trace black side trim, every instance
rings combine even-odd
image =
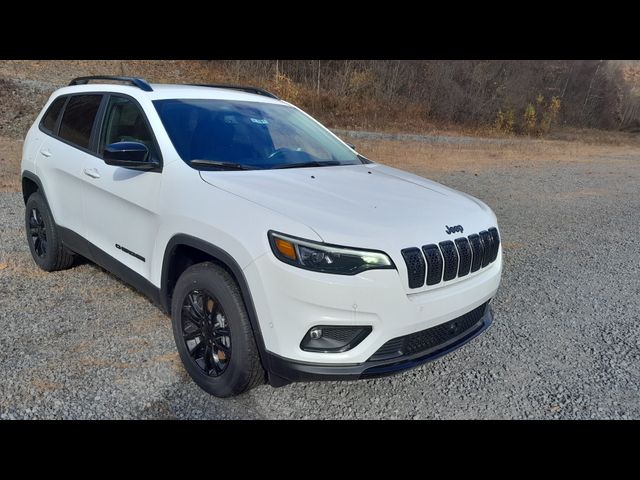
[[[120,250],[142,261],[142,262],[146,262],[145,257],[142,256],[118,244],[115,244],[115,247]]]
[[[271,372],[269,361],[269,356],[267,353],[257,316],[251,293],[243,271],[232,256],[222,249],[198,238],[185,234],[177,234],[170,239],[166,247],[162,267],[161,294],[161,300],[164,307],[168,312],[171,309],[168,283],[171,260],[177,248],[181,245],[192,247],[210,255],[228,266],[234,275],[239,285],[251,324],[263,367],[267,372]],[[276,381],[272,382],[270,377],[270,383],[275,385],[280,383]]]
[[[149,298],[157,305],[161,307],[166,311],[161,301],[160,293],[160,289],[136,272],[115,259],[81,236],[71,230],[61,226],[57,226],[63,244],[71,250],[90,260],[105,269]]]

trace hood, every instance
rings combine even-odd
[[[421,177],[378,164],[365,165],[229,172],[201,171],[201,178],[209,184],[284,215],[313,229],[324,242],[347,246],[383,250],[395,257],[402,248],[423,245],[456,238],[460,233],[446,234],[446,226],[462,225],[466,236],[495,225],[495,216],[488,207],[477,199]]]

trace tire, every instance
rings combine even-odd
[[[179,354],[185,369],[198,386],[210,394],[219,397],[227,397],[237,395],[265,382],[265,373],[261,365],[253,331],[238,286],[229,273],[222,268],[210,262],[206,262],[190,266],[180,277],[172,295],[172,321],[174,337]]]
[[[73,253],[62,245],[59,234],[48,205],[40,193],[36,192],[29,196],[25,208],[25,226],[27,239],[34,262],[42,269],[49,272],[68,268],[73,264],[74,258]]]

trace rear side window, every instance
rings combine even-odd
[[[66,96],[62,96],[57,98],[51,105],[48,109],[43,118],[41,124],[42,128],[50,132],[54,132],[57,121],[63,106],[67,98]]]
[[[102,99],[102,95],[97,94],[95,95],[76,95],[71,97],[64,111],[60,128],[59,135],[64,140],[83,148],[89,148],[91,132],[96,115]]]

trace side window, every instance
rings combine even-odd
[[[54,100],[43,117],[41,123],[42,128],[50,133],[54,133],[57,121],[63,106],[67,98],[65,95]]]
[[[149,149],[150,157],[155,157],[155,151],[153,139],[151,132],[146,124],[145,119],[138,105],[131,100],[125,97],[111,96],[107,107],[100,139],[99,154],[102,155],[106,146],[113,143],[129,141],[143,143]]]
[[[91,132],[96,115],[102,99],[102,95],[96,94],[91,95],[76,95],[71,97],[64,111],[59,133],[60,137],[78,146],[89,149]]]

